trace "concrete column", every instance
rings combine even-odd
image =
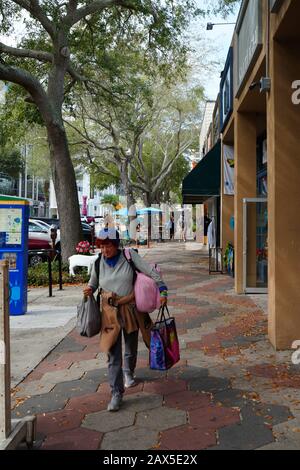
[[[257,136],[256,127],[256,115],[251,113],[237,113],[235,120],[235,147],[234,151],[235,159],[235,186],[234,209],[235,222],[234,237],[235,261],[235,288],[237,293],[243,293],[243,198],[256,198],[256,140]]]
[[[269,297],[269,338],[276,349],[286,349],[291,347],[293,340],[300,340],[300,289],[299,284],[300,262],[300,219],[299,215],[300,203],[300,104],[292,104],[292,83],[300,78],[299,44],[300,39],[287,43],[282,43],[271,41],[270,66],[270,74],[272,78],[272,88],[268,101],[268,180],[269,202]]]

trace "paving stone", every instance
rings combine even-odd
[[[226,390],[230,388],[230,384],[229,380],[220,378],[212,377],[201,377],[199,378],[190,380],[188,386],[190,390],[195,391],[199,391],[212,393],[216,393],[220,391]]]
[[[66,399],[95,392],[97,391],[99,384],[94,382],[93,380],[89,380],[85,378],[85,379],[66,382],[58,383],[53,389],[51,393],[58,397],[62,397]]]
[[[47,393],[48,393],[54,388],[55,384],[56,383],[52,383],[46,382],[44,383],[38,380],[34,381],[32,381],[18,387],[18,390],[15,395],[16,398],[25,397],[29,397],[37,395],[41,395]]]
[[[187,389],[187,385],[185,381],[181,380],[171,379],[164,379],[159,381],[153,382],[145,382],[143,389],[144,392],[151,393],[159,394],[165,396],[175,393],[179,392],[184,391]]]
[[[78,428],[68,431],[66,431],[52,435],[48,435],[46,439],[42,445],[42,450],[95,450],[99,449],[102,438],[102,434],[98,432],[83,428]]]
[[[98,393],[94,393],[85,395],[81,395],[77,397],[71,398],[68,402],[65,408],[67,410],[75,410],[85,415],[96,412],[101,411],[106,409],[109,400],[109,396],[105,393],[101,393],[97,392]]]
[[[216,437],[215,432],[206,430],[200,429],[195,426],[188,425],[184,425],[171,429],[162,432],[160,440],[160,448],[168,449],[173,450],[203,450],[216,445]]]
[[[273,433],[277,441],[288,440],[286,441],[296,442],[300,443],[300,418],[296,418],[279,424],[273,427]]]
[[[54,434],[54,433],[66,431],[72,429],[78,428],[83,420],[84,414],[79,412],[76,410],[63,410],[50,413],[45,413],[37,415],[37,428],[41,432],[46,435]]]
[[[165,406],[188,411],[199,408],[206,407],[210,406],[211,400],[210,395],[199,392],[183,391],[182,391],[169,395],[165,397]]]
[[[230,388],[214,394],[213,399],[215,403],[219,402],[228,407],[237,407],[241,408],[249,403],[249,399],[248,399],[245,391],[244,390],[232,389]]]
[[[49,358],[49,362],[50,364],[69,361],[71,364],[76,362],[88,360],[92,360],[96,358],[96,354],[95,353],[91,353],[85,349],[84,350],[77,352],[58,353],[54,354]]]
[[[75,352],[83,351],[85,348],[85,346],[75,341],[72,337],[68,335],[57,345],[48,357],[52,357],[58,353],[62,353]]]
[[[139,450],[147,450],[153,448],[157,445],[159,436],[157,431],[154,431],[147,428],[142,428],[135,426],[133,427],[125,428],[117,431],[105,434],[102,441],[101,446],[101,450],[132,450],[130,451]]]
[[[189,423],[194,426],[198,427],[205,430],[217,430],[223,427],[235,424],[240,422],[240,416],[239,411],[235,410],[235,409],[217,406],[210,405],[210,406],[190,410],[189,415]]]
[[[274,438],[270,429],[263,425],[250,423],[250,424],[242,423],[223,428],[218,431],[218,438],[219,444],[215,449],[222,450],[253,450],[268,444],[274,442]],[[214,448],[210,449],[214,451]]]
[[[42,413],[46,413],[58,410],[63,409],[68,399],[60,396],[56,396],[51,392],[43,395],[38,395],[28,399],[24,403],[17,407],[12,411],[12,417],[17,419],[23,416],[29,415],[33,415]]]
[[[151,381],[155,380],[164,379],[167,375],[165,371],[160,371],[152,370],[149,368],[144,368],[140,369],[137,369],[135,373],[137,382]]]
[[[263,446],[255,450],[270,451],[285,451],[290,450],[294,451],[296,450],[300,450],[300,441],[298,441],[286,440],[288,439],[280,441],[274,442],[265,446]]]
[[[244,420],[249,419],[249,416],[253,416],[260,417],[263,421],[268,423],[273,426],[287,421],[293,417],[288,407],[272,405],[268,404],[253,403],[241,408],[241,415]]]
[[[108,369],[106,368],[98,368],[100,369],[91,370],[85,373],[83,377],[84,380],[88,380],[93,381],[96,383],[100,384],[108,382]]]
[[[168,377],[189,381],[193,379],[198,379],[199,377],[203,377],[208,376],[208,370],[204,368],[191,366],[185,366],[187,367],[183,367],[176,369],[173,368],[168,371]]]
[[[149,428],[153,430],[161,431],[183,425],[187,423],[187,418],[186,411],[181,410],[177,410],[173,408],[163,407],[145,411],[142,411],[137,414],[136,421],[136,425],[145,428]]]
[[[42,376],[42,382],[58,383],[62,382],[71,381],[78,379],[79,379],[83,376],[84,372],[80,369],[68,369],[64,370],[48,372]]]
[[[140,393],[133,394],[129,396],[125,395],[123,401],[122,409],[129,411],[137,412],[149,410],[156,408],[161,407],[163,402],[163,397],[160,395],[149,394],[142,392]]]
[[[95,371],[97,369],[103,369],[107,370],[107,362],[100,359],[95,358],[95,359],[84,360],[73,363],[73,364],[70,368],[70,370],[74,370],[81,369],[85,372],[91,371]]]
[[[116,413],[106,411],[102,411],[95,413],[88,414],[85,418],[82,423],[82,427],[92,429],[104,433],[115,431],[124,428],[128,427],[133,425],[135,420],[135,412],[126,410],[122,408]]]
[[[191,329],[200,327],[203,323],[210,321],[215,318],[221,316],[220,314],[216,313],[208,315],[202,317],[200,316],[193,318],[188,319],[188,318],[181,322],[176,320],[176,324],[177,326],[182,328]]]

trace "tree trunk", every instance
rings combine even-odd
[[[66,262],[69,256],[74,254],[77,243],[83,239],[82,234],[78,196],[76,180],[74,168],[70,156],[67,138],[64,127],[60,125],[51,124],[47,126],[51,160],[52,173],[57,201],[60,224],[62,259]]]

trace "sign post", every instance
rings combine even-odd
[[[21,442],[25,441],[28,447],[32,447],[35,438],[36,416],[28,416],[20,420],[11,420],[11,405],[10,394],[11,384],[10,361],[10,342],[9,319],[9,261],[0,261],[0,450],[11,450],[16,448]]]
[[[7,439],[11,432],[11,412],[10,389],[10,353],[9,330],[9,312],[8,279],[9,273],[8,268],[9,264],[8,261],[0,261],[0,440]]]

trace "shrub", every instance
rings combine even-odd
[[[28,267],[28,286],[43,286],[47,287],[49,284],[48,267],[48,263],[41,263],[33,267]],[[87,283],[89,279],[86,268],[76,268],[75,270],[76,276],[69,276],[69,267],[67,263],[62,265],[62,276],[63,284],[70,284]],[[53,284],[59,284],[59,275],[58,262],[53,260],[52,265],[52,280]]]

